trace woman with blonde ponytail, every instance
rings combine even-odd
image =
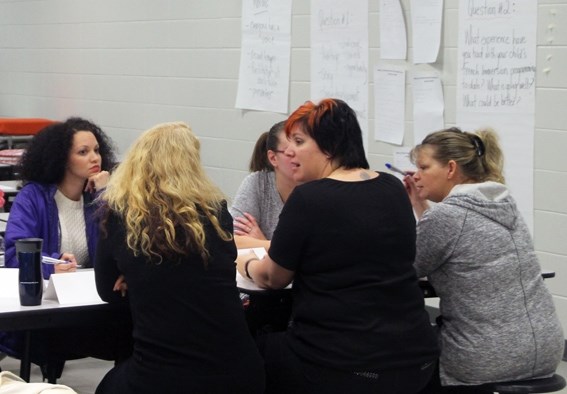
[[[504,183],[503,168],[503,157],[496,133],[490,128],[473,133],[463,132],[456,127],[429,134],[411,153],[418,170],[404,179],[413,207],[419,219],[417,226],[417,248],[414,266],[419,277],[427,276],[440,298],[439,341],[441,348],[438,374],[424,393],[489,393],[478,386],[486,383],[546,377],[555,371],[563,354],[563,333],[550,294],[543,281],[529,231]],[[438,203],[430,207],[428,201]]]
[[[221,192],[207,177],[200,162],[199,141],[186,124],[179,122],[160,124],[145,132],[134,144],[123,163],[118,166],[101,198],[103,227],[97,250],[96,285],[101,298],[109,302],[120,302],[125,295],[129,301],[133,318],[134,355],[110,371],[96,389],[99,394],[206,392],[225,393],[262,393],[264,385],[263,364],[246,324],[235,280],[235,261],[237,252],[232,235],[232,220]]]

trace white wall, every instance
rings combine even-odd
[[[257,136],[275,122],[285,118],[280,114],[234,109],[239,63],[241,1],[231,0],[0,0],[0,117],[42,117],[61,119],[71,115],[78,115],[92,119],[108,132],[123,153],[140,132],[160,122],[182,120],[191,125],[203,143],[203,161],[210,175],[231,198],[246,172],[248,159]],[[538,66],[536,90],[535,171],[534,203],[535,219],[534,239],[543,267],[557,272],[557,278],[549,281],[564,325],[567,329],[567,132],[567,0],[538,0]],[[290,111],[309,98],[309,20],[310,1],[295,0],[293,4]],[[436,64],[418,68],[435,68],[442,73],[446,103],[445,122],[448,127],[455,123],[455,97],[458,0],[445,0],[443,49]],[[379,61],[378,0],[370,0],[370,66]],[[384,169],[384,162],[391,160],[392,146],[370,140],[369,157],[372,168]],[[411,91],[408,86],[406,118],[406,145],[413,145]],[[373,134],[373,103],[371,94],[369,134]],[[406,19],[409,20],[409,0],[402,0]]]

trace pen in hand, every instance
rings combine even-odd
[[[394,166],[389,163],[385,163],[385,166],[389,169],[394,172],[396,172],[404,176],[408,175],[408,172],[402,170]]]
[[[46,264],[54,265],[63,264],[69,264],[70,262],[71,261],[65,260],[61,260],[53,258],[46,256],[42,256],[42,262]],[[77,265],[78,268],[82,267],[81,265]]]

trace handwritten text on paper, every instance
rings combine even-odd
[[[469,108],[500,109],[521,106],[526,95],[532,95],[532,89],[535,83],[536,64],[528,55],[528,46],[534,44],[529,42],[526,33],[506,24],[505,20],[515,12],[513,3],[509,1],[478,1],[470,0],[467,5],[466,14],[473,19],[464,27],[464,35],[460,52],[461,91],[462,107]],[[498,23],[498,29],[486,29],[482,22],[476,23],[475,18],[487,19],[502,18],[502,23]]]

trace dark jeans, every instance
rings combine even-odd
[[[314,393],[337,394],[352,393],[363,394],[367,393],[382,394],[411,394],[416,393],[427,384],[434,372],[435,364],[434,360],[426,365],[398,370],[376,371],[372,373],[365,372],[355,373],[331,369],[310,364],[299,359],[289,347],[285,338],[285,333],[273,333],[258,337],[258,344],[260,351],[264,358],[267,378],[266,387],[266,394],[293,393]]]

